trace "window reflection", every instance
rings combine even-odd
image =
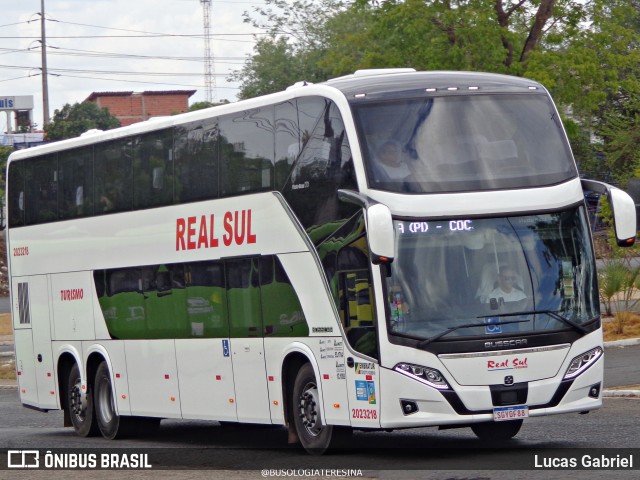
[[[569,328],[557,315],[582,325],[598,317],[599,313],[594,262],[584,208],[544,215],[466,220],[396,222],[398,248],[387,283],[391,330],[395,333],[418,338],[428,338],[449,328],[479,322],[482,327],[458,329],[447,337],[556,330]],[[515,320],[512,325],[490,326],[504,320]]]
[[[268,336],[308,336],[309,329],[297,294],[277,256],[264,256],[237,259],[156,265],[94,271],[94,279],[101,309],[111,336],[120,339],[257,337]]]
[[[369,185],[377,189],[399,192],[446,192],[528,187],[554,184],[575,177],[577,173],[555,109],[547,96],[540,94],[526,95],[463,95],[394,100],[381,103],[363,103],[353,106],[355,118],[362,141]]]

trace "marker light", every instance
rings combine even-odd
[[[408,363],[401,363],[394,366],[394,371],[400,373],[439,390],[446,390],[451,389],[442,375],[438,370]]]
[[[572,360],[564,376],[563,380],[575,378],[591,366],[603,355],[603,351],[601,347],[597,347],[576,357]]]

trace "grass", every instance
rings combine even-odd
[[[0,380],[6,380],[15,379],[15,362],[13,358],[9,357],[0,357]],[[11,318],[11,314],[0,314],[0,336],[12,336]]]
[[[11,319],[11,315],[9,314],[0,314],[0,336],[3,335],[12,335]]]
[[[12,380],[16,378],[15,371],[15,363],[13,359],[2,360],[0,360],[0,380]]]
[[[623,332],[621,334],[616,332],[619,325],[619,320],[615,317],[611,317],[605,318],[603,325],[603,332],[605,341],[619,340],[633,338],[640,338],[640,314],[637,313],[625,312]]]

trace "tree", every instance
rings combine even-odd
[[[231,102],[227,101],[229,100],[223,99],[218,102],[211,102],[205,101],[195,102],[189,106],[188,112],[189,110],[190,112],[204,109],[212,107],[227,104]]]
[[[82,103],[67,104],[60,110],[55,110],[53,120],[45,127],[45,131],[47,140],[59,140],[76,137],[91,129],[107,130],[119,127],[120,123],[118,119],[109,113],[107,108],[100,108],[96,104],[89,102]]]
[[[7,161],[9,156],[14,150],[12,147],[0,146],[0,169],[1,173],[0,194],[0,202],[4,200],[5,196],[6,174]]]
[[[254,48],[255,54],[247,60],[241,71],[234,73],[230,79],[242,82],[238,98],[243,99],[250,98],[283,90],[300,79],[302,74],[301,63],[296,57],[292,47],[285,38],[274,39],[270,38],[258,39]]]
[[[334,0],[265,0],[266,7],[254,9],[254,19],[245,13],[246,19],[269,34],[258,42],[255,53],[234,78],[242,82],[241,99],[281,90],[298,80],[320,81],[366,68],[411,67],[421,70],[462,70],[495,72],[526,77],[539,81],[549,89],[563,116],[578,164],[592,172],[611,173],[623,184],[640,164],[640,136],[637,132],[640,127],[640,0],[446,0],[356,0],[349,2]]]
[[[306,68],[307,78],[317,77],[321,79],[350,73],[361,68],[403,67],[408,66],[421,70],[447,69],[485,71],[525,75],[531,58],[538,51],[553,50],[580,32],[580,22],[586,18],[586,7],[579,0],[358,0],[349,4],[337,0],[297,1],[290,4],[281,0],[265,0],[268,7],[254,9],[260,18],[252,19],[245,13],[246,19],[269,33],[269,37],[263,38],[241,72],[237,72],[236,79],[255,84],[258,77],[261,84],[280,84],[272,74],[281,75],[260,67],[278,63],[279,58],[287,58],[288,66],[295,65],[295,73]]]

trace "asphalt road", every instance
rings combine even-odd
[[[591,476],[589,472],[572,472],[580,475],[568,477],[566,471],[547,471],[543,477],[533,477],[535,455],[580,455],[589,454],[624,455],[631,451],[640,461],[640,436],[637,431],[640,420],[640,399],[605,399],[604,408],[586,415],[572,414],[528,419],[514,441],[504,444],[479,441],[468,429],[438,431],[435,427],[388,432],[355,432],[349,448],[323,457],[309,456],[298,448],[288,446],[286,429],[251,426],[221,426],[216,422],[163,420],[158,432],[144,437],[114,441],[109,441],[100,437],[80,438],[69,428],[62,428],[62,412],[43,413],[21,408],[16,391],[0,389],[0,449],[41,449],[84,448],[83,452],[150,452],[152,465],[158,468],[174,468],[179,465],[196,466],[210,470],[209,477],[197,476],[198,471],[186,470],[174,478],[235,478],[222,473],[220,469],[237,472],[239,478],[261,478],[263,470],[344,469],[361,470],[364,478],[514,479],[523,478],[605,478],[637,478],[638,471],[599,471],[600,476]],[[105,476],[88,478],[123,478],[123,472],[101,472]],[[53,474],[50,478],[70,478]],[[280,475],[306,477],[310,475]],[[0,469],[0,478],[6,478]]]
[[[605,348],[604,365],[605,365],[604,380],[604,387],[607,388],[630,385],[640,385],[640,344],[635,346],[619,347],[609,347]]]
[[[11,303],[9,297],[0,297],[0,314],[6,313],[10,313]]]

